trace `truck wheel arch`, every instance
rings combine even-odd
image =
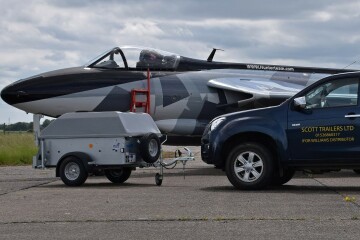
[[[93,162],[92,161],[91,157],[87,154],[83,152],[69,152],[71,153],[67,153],[61,157],[57,164],[56,169],[56,177],[59,177],[60,175],[60,167],[63,161],[68,157],[75,157],[82,161],[83,164],[86,170],[90,173],[92,172],[92,166],[87,163],[91,162]]]
[[[235,146],[242,144],[246,142],[252,142],[261,144],[267,148],[270,152],[272,154],[275,166],[273,167],[279,167],[281,170],[281,162],[277,148],[277,145],[275,140],[270,136],[266,134],[258,132],[248,132],[244,133],[239,133],[232,136],[226,140],[223,144],[224,147],[221,152],[221,157],[222,161],[221,163],[221,167],[224,168],[226,164],[226,160],[229,154]]]

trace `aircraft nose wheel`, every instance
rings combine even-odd
[[[156,173],[155,178],[155,182],[157,186],[161,186],[162,185],[163,177],[163,176],[158,173]]]

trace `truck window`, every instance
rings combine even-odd
[[[328,82],[319,86],[311,91],[305,95],[306,103],[306,108],[310,109],[319,108],[350,106],[357,105],[359,80],[356,78],[349,78],[345,79],[339,79]]]

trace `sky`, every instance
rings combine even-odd
[[[332,67],[343,68],[357,60],[350,68],[360,70],[360,0],[304,0],[300,1],[294,0],[225,0],[221,1],[209,0],[184,0],[180,1],[164,0],[117,1],[113,0],[35,0],[31,1],[15,0],[0,0],[0,90],[16,80],[51,70],[82,65],[106,50],[116,46],[127,45],[135,45],[152,47],[194,58],[206,59],[213,47],[224,49],[224,53],[219,51],[213,60],[222,61],[320,67]],[[0,123],[31,122],[33,116],[10,106],[0,99]]]

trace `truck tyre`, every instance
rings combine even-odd
[[[287,169],[283,171],[283,176],[281,176],[280,178],[279,173],[276,173],[273,178],[272,181],[271,185],[276,186],[280,186],[286,183],[292,179],[295,173],[295,170],[291,169]]]
[[[143,160],[148,163],[153,163],[157,161],[160,155],[161,147],[160,141],[157,135],[153,133],[148,133],[143,136],[140,140],[140,154]]]
[[[360,169],[353,169],[353,170],[356,174],[360,174]]]
[[[105,175],[108,179],[109,180],[113,183],[114,183],[118,184],[123,183],[130,177],[132,170],[131,168],[124,168],[126,167],[119,169],[109,169],[105,170]]]
[[[75,157],[71,156],[69,156],[64,159],[61,164],[60,167],[59,171],[61,180],[68,186],[79,186],[83,184],[86,180],[88,176],[88,173],[81,160]]]
[[[273,175],[273,165],[272,156],[268,149],[263,146],[263,145],[255,143],[244,143],[233,148],[233,149],[228,156],[226,164],[226,174],[229,180],[235,188],[239,189],[248,190],[252,190],[261,189],[265,187],[271,183],[271,179]]]

